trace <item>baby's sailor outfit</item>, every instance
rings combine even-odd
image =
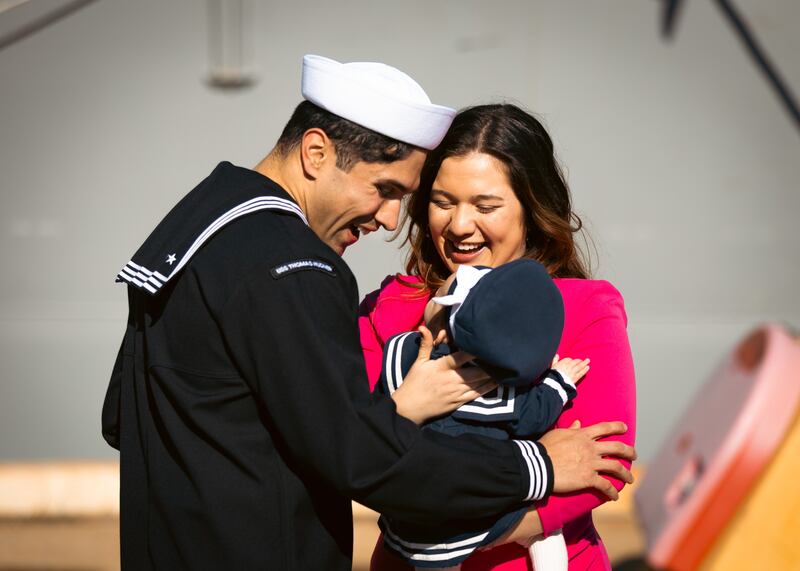
[[[453,435],[480,434],[501,440],[536,437],[554,424],[565,405],[577,395],[574,381],[549,367],[559,343],[563,327],[563,303],[559,292],[542,265],[530,259],[520,259],[494,269],[460,265],[448,295],[433,300],[448,307],[448,341],[434,348],[430,358],[436,359],[461,349],[476,356],[475,362],[490,373],[499,386],[489,393],[463,405],[452,413],[428,422],[423,429]],[[414,566],[435,568],[455,566],[467,558],[474,550],[493,542],[518,522],[528,508],[512,510],[490,524],[484,531],[459,534],[444,541],[424,541],[437,536],[434,530],[385,516],[379,520],[386,546]],[[419,332],[407,332],[392,337],[385,343],[382,370],[377,390],[390,395],[399,388],[418,355],[421,339]]]

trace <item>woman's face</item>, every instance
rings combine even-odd
[[[525,251],[525,235],[524,211],[511,186],[502,163],[490,155],[479,153],[474,153],[464,156],[447,158],[443,161],[433,184],[428,210],[430,234],[439,255],[452,272],[461,264],[495,267],[521,257]]]

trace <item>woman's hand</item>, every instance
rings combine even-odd
[[[424,326],[420,326],[418,330],[422,336],[418,357],[401,385],[392,395],[399,414],[418,424],[453,411],[463,404],[479,397],[495,388],[497,384],[492,381],[487,373],[478,367],[463,367],[475,357],[463,352],[459,352],[431,361],[430,355],[435,344],[430,330]],[[444,332],[440,332],[436,344],[441,341]]]

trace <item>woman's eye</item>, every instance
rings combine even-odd
[[[486,214],[493,212],[499,208],[498,206],[485,206],[479,205],[476,207],[479,213]]]
[[[440,208],[445,209],[451,207],[451,203],[441,200],[432,200],[432,203],[436,206]]]

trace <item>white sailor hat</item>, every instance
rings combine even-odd
[[[389,137],[415,146],[430,150],[439,144],[449,128],[456,113],[452,108],[433,104],[419,84],[406,74],[395,68],[381,63],[367,62],[342,63],[321,56],[308,54],[303,57],[302,85],[301,90],[305,99],[334,114]]]

